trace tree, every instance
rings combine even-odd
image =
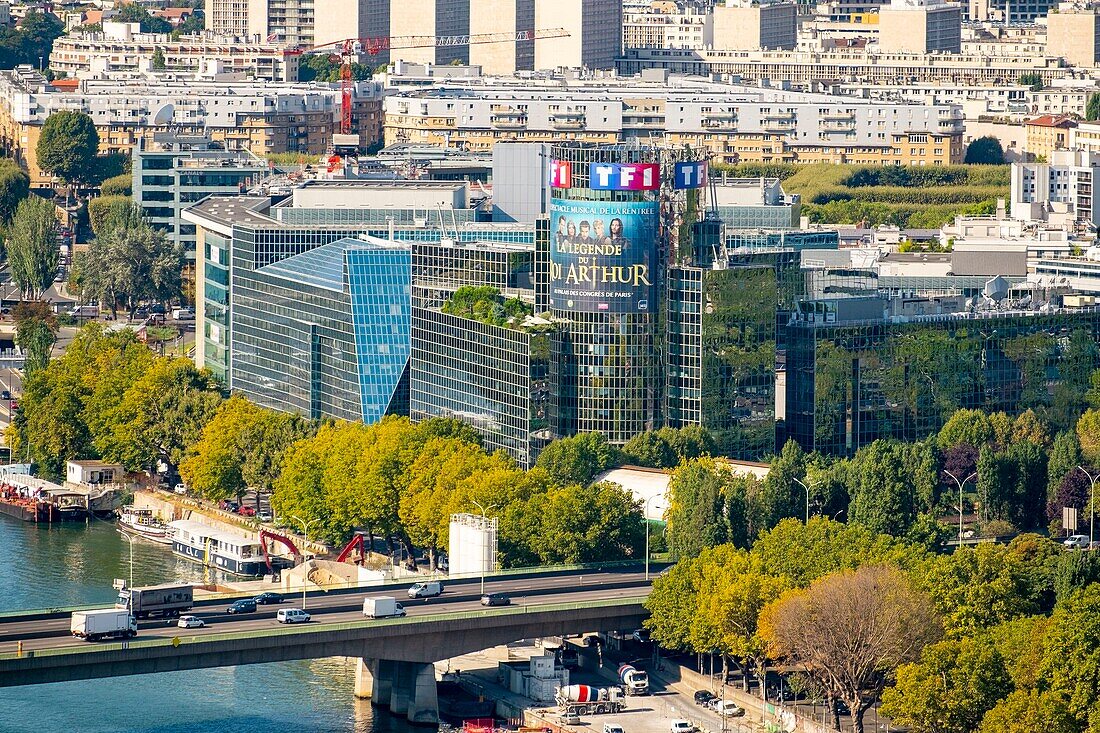
[[[198,371],[190,360],[181,358],[162,358],[154,361],[150,368],[127,388],[114,413],[107,429],[95,438],[94,445],[105,460],[120,463],[130,470],[156,470],[158,463],[165,465],[170,481],[179,475],[179,467],[189,446],[199,443],[203,429],[218,410],[222,397],[209,374]]]
[[[1020,85],[1029,86],[1032,91],[1038,91],[1042,89],[1044,83],[1041,75],[1036,72],[1028,72],[1020,75],[1017,80]]]
[[[970,164],[1004,165],[1004,154],[1000,141],[992,136],[985,136],[972,141],[968,146],[963,163]]]
[[[51,285],[57,272],[59,253],[57,242],[58,224],[53,203],[36,196],[25,198],[18,206],[7,235],[7,246],[9,266],[13,280],[17,283],[24,298],[35,299]]]
[[[305,82],[311,81],[328,82],[336,82],[340,80],[341,68],[341,62],[332,58],[329,54],[318,53],[302,55],[298,71],[298,81]],[[372,78],[372,67],[358,62],[353,62],[351,66],[351,73],[353,81],[366,80]]]
[[[622,448],[623,460],[641,466],[660,468],[669,468],[674,466],[679,462],[679,458],[668,439],[659,431],[647,431],[632,437]]]
[[[1085,116],[1087,121],[1095,121],[1100,120],[1100,93],[1094,93],[1089,96],[1086,108],[1086,114]]]
[[[162,232],[153,229],[141,220],[138,212],[132,209],[126,222],[116,222],[114,226],[96,238],[79,259],[78,265],[82,291],[109,305],[116,314],[120,303],[126,306],[131,319],[142,299],[152,298],[161,301],[168,301],[180,296],[184,257],[181,246],[168,241]]]
[[[28,375],[45,368],[48,364],[53,345],[56,341],[56,332],[45,320],[38,318],[28,318],[18,323],[15,342],[23,352],[25,356],[24,375]]]
[[[12,161],[5,159],[0,162],[0,225],[7,225],[11,220],[18,206],[29,194],[29,176]]]
[[[914,471],[916,467],[909,459],[908,445],[893,441],[877,440],[858,451],[851,466],[849,492],[851,497],[849,520],[865,525],[873,531],[899,536],[904,535],[915,520],[917,512],[917,504],[914,492]],[[921,477],[925,483],[936,482],[936,474],[933,468],[930,477]]]
[[[79,183],[87,181],[99,148],[99,136],[91,117],[83,112],[68,110],[52,113],[43,124],[36,150],[37,164],[42,170],[59,178],[66,183]]]
[[[696,559],[680,561],[654,580],[652,590],[644,604],[650,615],[643,623],[651,631],[652,639],[663,648],[672,650],[695,651],[690,641],[697,605],[697,590],[698,564]]]
[[[726,486],[730,478],[729,471],[718,466],[712,459],[706,458],[685,462],[675,472],[668,486],[669,506],[665,514],[667,522],[666,537],[673,560],[695,557],[705,549],[728,541],[730,531],[724,509]]]
[[[1043,658],[1038,671],[1041,687],[1059,696],[1066,701],[1069,713],[1076,719],[1080,730],[1088,726],[1090,715],[1094,715],[1100,688],[1100,584],[1092,584],[1059,603],[1050,619],[1045,638]]]
[[[242,396],[234,395],[220,404],[216,412],[203,428],[200,440],[192,445],[179,467],[181,475],[194,492],[209,499],[215,500],[241,496],[249,487],[268,489],[273,485],[281,467],[283,454],[292,443],[310,434],[309,425],[299,416],[276,412],[259,407]]]
[[[876,701],[887,679],[900,665],[917,659],[924,646],[938,639],[940,631],[938,618],[930,600],[912,586],[902,573],[888,566],[866,566],[850,571],[844,571],[816,580],[809,588],[790,592],[763,608],[758,631],[767,643],[769,652],[793,664],[802,664],[830,698],[844,701],[851,710],[855,733],[863,733],[863,714]]]
[[[609,444],[604,436],[598,433],[583,433],[551,442],[540,454],[535,464],[544,469],[561,484],[588,484],[601,472],[620,463],[620,452],[613,446]]]
[[[888,563],[905,568],[913,567],[924,559],[925,554],[921,549],[909,546],[889,536],[872,532],[862,525],[840,523],[824,517],[811,517],[809,524],[793,519],[784,520],[771,530],[763,533],[752,546],[751,553],[771,574],[789,576],[796,586],[803,587],[821,577],[837,571],[857,568],[864,564]]]
[[[124,224],[129,221],[135,208],[130,195],[115,194],[109,195],[105,194],[92,199],[87,204],[90,225],[94,234],[98,236],[105,234],[110,230]]]
[[[1075,429],[1083,458],[1091,463],[1100,463],[1100,410],[1090,408],[1083,413],[1078,420]]]
[[[1082,464],[1082,458],[1075,431],[1065,431],[1060,433],[1055,437],[1049,455],[1047,471],[1047,494],[1048,500],[1053,499],[1064,477],[1069,473],[1075,470],[1077,466]]]
[[[994,436],[988,415],[980,410],[961,409],[955,411],[940,430],[937,436],[937,441],[942,449],[947,450],[963,444],[974,447],[979,448],[992,440]]]
[[[165,56],[161,48],[157,47],[152,55],[151,62],[152,69],[156,71],[162,71],[167,68]]]
[[[1017,442],[1026,440],[1040,447],[1049,448],[1051,444],[1051,439],[1049,427],[1033,410],[1029,409],[1017,416],[1013,424],[1012,441]]]
[[[1069,713],[1067,704],[1059,695],[1048,692],[1039,692],[1035,690],[1015,690],[985,715],[978,730],[979,733],[1080,733],[1080,728]]]
[[[641,557],[644,544],[644,524],[640,503],[628,492],[616,483],[600,482],[588,487],[576,484],[552,489],[546,494],[533,498],[542,500],[542,519],[538,534],[533,544],[543,564],[567,564],[619,560]]]
[[[750,539],[760,533],[775,526],[783,519],[790,517],[805,517],[805,490],[795,480],[805,480],[806,472],[806,457],[800,446],[794,440],[788,440],[778,456],[772,460],[768,474],[760,486],[755,496],[747,497],[748,534]]]
[[[978,728],[985,713],[1013,690],[1012,682],[999,651],[984,640],[966,638],[959,640],[946,640],[925,647],[918,662],[903,665],[897,671],[896,685],[883,691],[881,712],[891,718],[895,724],[908,728],[914,733],[970,733]]]

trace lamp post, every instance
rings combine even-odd
[[[320,521],[320,518],[314,518],[308,522],[294,515],[290,515],[289,518],[301,524],[303,529],[302,537],[308,540],[308,529],[312,524]],[[302,611],[306,610],[307,586],[307,582],[308,578],[304,570],[303,572],[302,581]]]
[[[134,578],[134,542],[137,538],[125,532],[122,532],[123,537],[128,541],[130,553],[129,564],[129,588],[133,588]]]
[[[806,502],[805,523],[808,524],[809,516],[810,491],[811,487],[815,488],[820,485],[821,481],[811,481],[808,485],[801,480],[795,477],[792,477],[794,481],[804,488],[806,493]]]
[[[952,472],[946,470],[943,472],[955,481],[959,490],[959,524],[958,539],[959,545],[961,548],[963,537],[963,486],[969,481],[977,476],[976,472],[972,473],[968,476],[960,481]]]
[[[645,578],[648,582],[650,578],[650,551],[649,528],[650,521],[648,516],[649,514],[649,503],[655,499],[661,498],[661,494],[654,494],[647,499],[645,503],[645,512],[643,517],[645,524]]]
[[[1089,536],[1090,542],[1090,549],[1092,548],[1092,544],[1094,537],[1094,520],[1095,516],[1094,509],[1095,484],[1100,475],[1094,476],[1088,471],[1080,465],[1076,468],[1083,472],[1089,478],[1090,484],[1090,501],[1089,505],[1090,519],[1090,532]]]
[[[488,521],[487,512],[500,506],[496,504],[491,504],[486,507],[476,500],[471,499],[471,502],[475,504],[479,510],[483,520]],[[485,589],[485,576],[486,572],[485,567],[486,564],[484,556],[481,563],[481,576],[480,580],[481,594],[484,595]],[[483,526],[482,530],[484,538],[485,529]]]

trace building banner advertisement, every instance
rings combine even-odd
[[[656,258],[657,202],[600,202],[551,199],[551,215],[550,300],[553,307],[560,310],[619,313],[648,311],[654,307],[652,296]]]

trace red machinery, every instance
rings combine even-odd
[[[465,46],[474,44],[516,42],[570,36],[563,28],[555,28],[507,33],[479,34],[450,36],[416,36],[356,38],[326,43],[310,47],[302,47],[287,52],[291,55],[297,55],[329,51],[333,52],[333,58],[339,57],[341,64],[341,133],[348,134],[351,130],[352,95],[351,91],[352,73],[351,65],[354,58],[364,53],[375,56],[384,51],[417,48]]]
[[[357,550],[362,557],[366,558],[367,554],[367,549],[364,534],[356,533],[344,547],[336,558],[336,562],[345,562]]]
[[[263,554],[268,571],[272,571],[272,566],[267,547],[267,540],[280,543],[289,549],[296,563],[301,561],[303,556],[291,539],[281,535],[265,530],[261,530],[259,534],[259,538]]]

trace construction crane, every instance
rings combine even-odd
[[[306,47],[301,47],[288,51],[287,55],[300,55],[326,52],[331,52],[333,61],[339,60],[341,64],[341,133],[348,134],[351,128],[352,94],[352,61],[363,53],[374,56],[384,51],[418,48],[432,48],[466,46],[480,44],[517,42],[566,37],[570,35],[564,28],[525,30],[512,33],[474,34],[447,36],[433,36],[429,35],[362,38],[352,38]]]

